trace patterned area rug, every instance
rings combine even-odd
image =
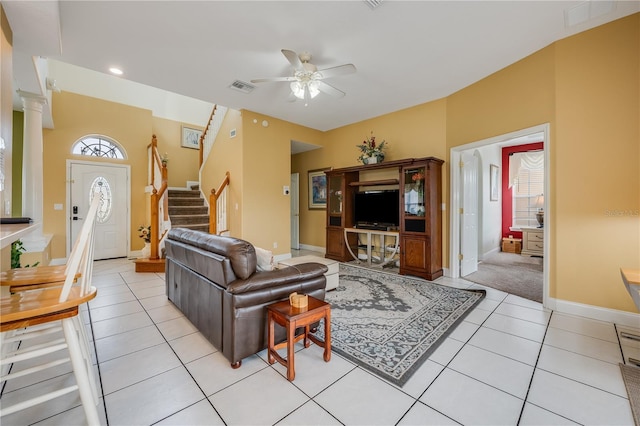
[[[626,365],[621,363],[619,364],[629,399],[629,402],[631,407],[634,420],[636,426],[640,426],[640,368],[632,365]]]
[[[421,279],[388,273],[340,263],[339,286],[335,291],[327,292],[325,300],[332,305],[331,321],[332,350],[385,379],[401,387],[464,317],[485,295],[484,290],[462,290],[443,286]],[[321,325],[315,335],[324,340],[323,329]]]

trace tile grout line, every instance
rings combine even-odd
[[[424,402],[420,401],[420,400],[428,390],[442,374],[448,367],[453,360],[460,352],[466,346],[476,333],[480,330],[483,325],[499,306],[503,303],[506,298],[506,295],[498,304],[482,322],[478,327],[467,340],[463,344],[461,348],[456,352],[442,369],[434,378],[424,391],[416,398],[414,403],[401,417],[396,424],[400,422],[416,404],[418,401],[433,410],[459,424],[460,422],[452,418],[433,407]],[[469,378],[484,384],[489,385],[475,378],[471,377]],[[474,309],[480,309],[477,304]],[[452,371],[457,371],[452,369]],[[436,364],[443,365],[438,363]],[[465,376],[470,377],[466,375],[466,373]]]
[[[147,309],[138,297],[129,284],[123,277],[123,280],[138,302],[155,327],[162,337],[169,348],[174,354],[186,372],[200,391],[204,397],[203,400],[206,400],[221,420],[225,426],[228,424],[222,417],[216,408],[211,402],[205,392],[193,376],[182,360],[178,355],[173,347],[169,342],[158,326],[155,320],[152,318]],[[158,423],[202,401],[200,400],[187,406],[151,424]],[[166,290],[166,281],[163,280],[165,289]],[[166,291],[164,295],[166,296]],[[163,374],[164,372],[158,374]],[[106,411],[106,404],[105,409]]]

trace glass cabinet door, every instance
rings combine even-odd
[[[328,183],[329,187],[329,201],[328,205],[329,209],[329,214],[333,214],[338,215],[342,214],[343,208],[343,192],[342,185],[343,181],[342,176],[331,176]]]
[[[404,169],[404,174],[403,178],[404,186],[404,214],[405,218],[412,217],[425,217],[425,167],[413,167]]]

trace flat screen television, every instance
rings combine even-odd
[[[367,225],[392,226],[399,227],[399,190],[383,190],[379,191],[356,192],[355,196],[354,205],[354,218],[356,226]]]

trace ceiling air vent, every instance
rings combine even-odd
[[[255,88],[256,87],[246,82],[238,80],[235,80],[229,87],[229,88],[240,91],[247,94],[252,92]]]
[[[377,8],[378,7],[382,4],[383,0],[364,0],[364,1],[372,10]]]

